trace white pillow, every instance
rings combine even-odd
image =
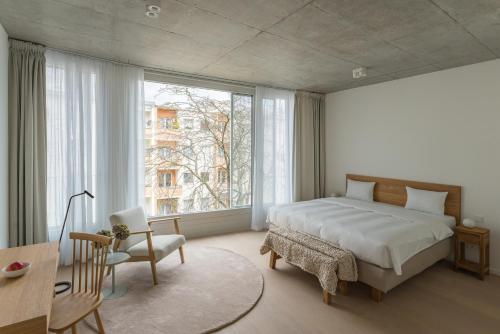
[[[445,202],[448,192],[440,192],[430,191],[415,189],[410,187],[406,187],[407,197],[407,201],[405,207],[406,208],[439,215],[444,215],[445,206]]]
[[[345,197],[355,199],[366,201],[373,202],[373,194],[375,182],[366,182],[356,181],[348,179],[347,182],[347,189]]]

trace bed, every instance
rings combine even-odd
[[[306,234],[318,239],[329,245],[336,246],[351,252],[356,259],[357,271],[357,280],[371,286],[371,298],[378,302],[382,300],[382,296],[393,288],[439,261],[448,257],[450,253],[454,227],[460,221],[461,201],[461,187],[449,185],[347,174],[346,180],[369,182],[375,182],[373,197],[375,202],[370,202],[334,197],[294,203],[270,208],[268,214],[269,223],[280,228]],[[449,193],[446,197],[444,215],[434,215],[404,208],[406,201],[406,186],[418,189]],[[281,255],[271,251],[271,265]],[[324,302],[329,302],[329,292],[323,291]],[[344,286],[340,291],[347,291]]]

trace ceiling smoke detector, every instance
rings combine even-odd
[[[159,0],[144,0],[145,4],[145,15],[151,18],[156,18],[158,17],[160,12],[161,12],[161,1]]]
[[[360,68],[353,69],[352,73],[353,77],[353,78],[357,79],[359,78],[366,77],[367,75],[367,69],[364,67],[358,67]]]

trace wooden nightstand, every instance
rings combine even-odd
[[[489,230],[487,229],[477,227],[471,228],[460,225],[455,228],[455,269],[461,268],[478,273],[481,280],[484,280],[484,276],[489,273]],[[478,245],[479,249],[479,264],[465,259],[465,244],[471,244]]]

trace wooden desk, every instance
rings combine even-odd
[[[0,249],[0,264],[1,268],[15,261],[21,261],[33,263],[31,269],[24,276],[17,278],[5,278],[0,272],[0,318],[0,334],[47,333],[51,310],[58,263],[58,242],[54,242],[6,249]]]

